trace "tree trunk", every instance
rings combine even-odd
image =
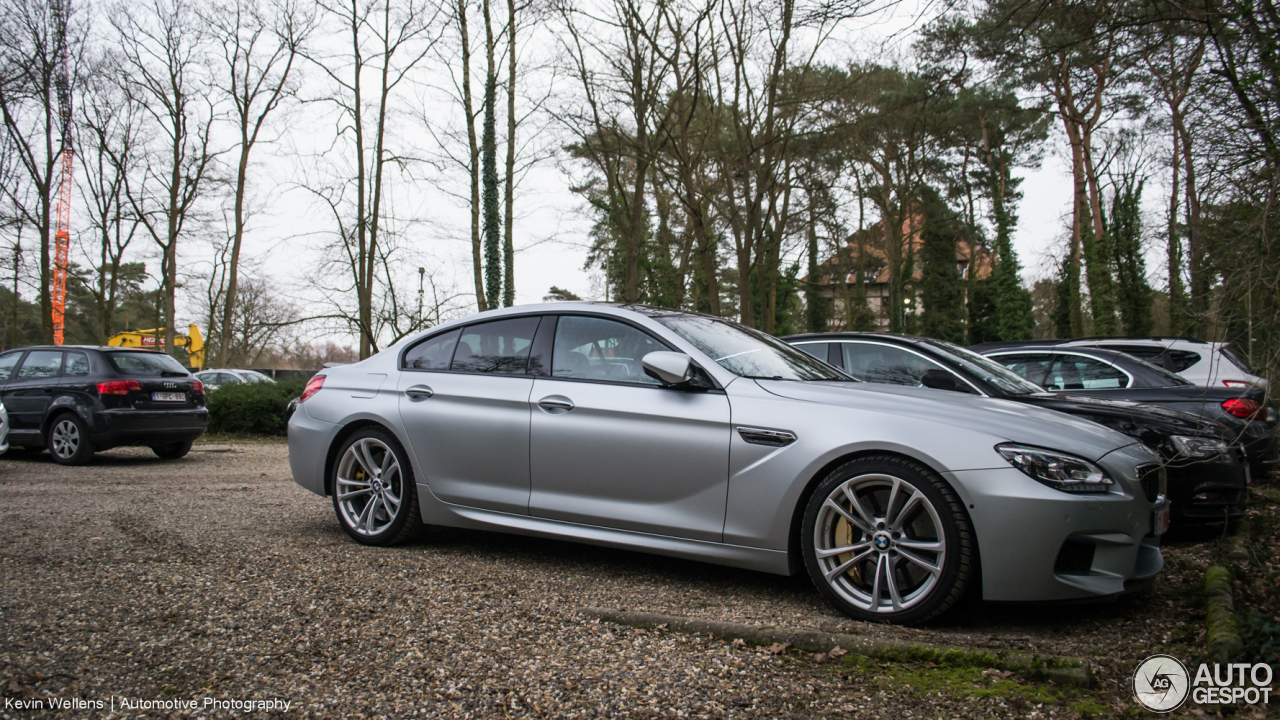
[[[501,221],[499,213],[496,136],[496,87],[495,40],[490,9],[490,0],[482,0],[482,9],[486,35],[486,75],[481,153],[482,162],[483,226],[485,267],[485,292],[488,302],[495,308],[499,306],[503,295],[502,290]]]
[[[475,114],[471,84],[471,56],[467,15],[466,11],[468,0],[458,0],[458,21],[461,38],[462,52],[462,74],[463,96],[469,145],[469,169],[471,197],[470,207],[471,233],[474,285],[477,302],[477,310],[481,312],[487,310],[485,287],[483,272],[483,250],[480,226],[481,208],[480,177],[480,152],[475,126]]]
[[[508,68],[507,105],[507,145],[506,160],[504,233],[503,254],[504,280],[503,303],[504,307],[512,307],[515,303],[513,226],[514,182],[516,148],[516,133],[517,129],[515,96],[516,90],[517,66],[516,53],[517,49],[516,38],[517,24],[515,0],[508,0]]]

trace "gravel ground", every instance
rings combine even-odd
[[[853,623],[827,607],[807,581],[587,546],[492,533],[442,531],[403,548],[379,549],[358,546],[341,533],[328,502],[291,482],[283,443],[202,443],[183,461],[159,461],[146,450],[121,449],[102,454],[90,468],[63,468],[43,456],[12,453],[0,458],[0,519],[9,530],[0,552],[0,678],[4,717],[45,716],[553,717],[1073,717],[1122,713],[1129,705],[1127,682],[1138,660],[1160,650],[1191,660],[1201,644],[1197,588],[1213,531],[1170,538],[1167,571],[1152,591],[1104,605],[1029,607],[971,603],[923,630]],[[870,663],[847,657],[823,664],[806,654],[584,621],[573,613],[580,606],[597,606],[1087,657],[1099,663],[1099,690],[1082,694],[948,669]],[[205,705],[205,701],[288,700],[288,711],[250,711]],[[103,702],[103,710],[54,711],[50,699]],[[121,709],[122,700],[172,703],[169,709]],[[17,710],[18,702],[40,703],[44,709]]]

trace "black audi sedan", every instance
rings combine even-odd
[[[971,349],[995,360],[1026,379],[1050,391],[1090,397],[1131,401],[1193,413],[1227,427],[1245,448],[1254,476],[1264,476],[1280,463],[1277,432],[1277,411],[1267,403],[1266,393],[1261,387],[1206,387],[1195,384],[1163,368],[1122,352],[1093,348],[993,345],[978,345]]]
[[[161,458],[174,459],[187,455],[195,439],[205,432],[208,420],[203,385],[172,357],[159,352],[111,347],[63,346],[36,346],[0,353],[0,402],[8,409],[10,420],[9,444],[28,449],[48,449],[54,461],[68,466],[88,463],[94,452],[120,446],[148,446]]]
[[[997,363],[978,354],[943,341],[907,336],[865,333],[830,333],[790,336],[783,340],[865,382],[920,386],[1000,398],[1080,416],[1133,437],[1165,458],[1172,517],[1177,523],[1239,519],[1246,510],[1250,472],[1242,450],[1227,428],[1190,413],[1137,403],[1048,392]]]

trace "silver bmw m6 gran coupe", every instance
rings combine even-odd
[[[338,522],[355,541],[374,546],[405,541],[424,525],[453,526],[574,540],[783,574],[807,573],[833,605],[858,620],[918,623],[948,610],[980,577],[982,598],[1001,601],[1043,601],[1113,596],[1149,585],[1164,564],[1158,542],[1169,515],[1160,460],[1136,441],[1089,421],[1011,402],[924,388],[864,384],[764,333],[713,317],[644,307],[560,302],[490,311],[431,328],[358,363],[327,369],[312,379],[289,423],[289,456],[296,483],[332,500]]]

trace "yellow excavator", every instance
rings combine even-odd
[[[108,339],[108,345],[115,347],[163,349],[165,344],[165,328],[134,330],[121,332]],[[186,348],[191,366],[200,371],[204,364],[205,346],[203,338],[196,324],[190,324],[187,335],[175,333],[175,346]]]

